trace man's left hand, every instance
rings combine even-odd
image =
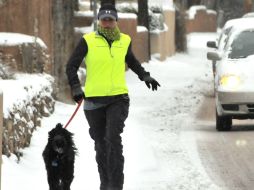
[[[160,85],[155,79],[149,76],[147,76],[142,80],[144,80],[146,84],[149,89],[152,87],[153,92],[155,90],[157,90],[157,89]]]

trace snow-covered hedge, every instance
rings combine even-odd
[[[55,101],[53,97],[55,97],[56,89],[53,77],[49,75],[45,74],[16,74],[12,80],[0,80],[0,86],[3,93],[4,104],[3,137],[3,154],[9,156],[13,153],[19,158],[22,154],[22,148],[29,146],[33,131],[37,128],[41,126],[41,117],[47,117],[54,111],[54,107]]]
[[[156,4],[151,4],[153,5],[149,5],[149,23],[150,31],[159,30],[164,30],[164,22],[163,11],[161,6]],[[117,4],[116,9],[117,7],[118,12],[123,13],[131,13],[138,14],[138,8],[137,3],[119,3],[121,4]]]
[[[51,59],[49,55],[47,47],[43,41],[38,37],[17,33],[10,33],[0,32],[0,47],[2,52],[0,52],[0,63],[4,59],[3,63],[10,68],[13,72],[38,73],[47,72],[45,73],[50,73],[50,68],[52,67],[51,63]],[[0,76],[2,79],[1,75]]]

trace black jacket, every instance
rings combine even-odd
[[[79,42],[71,56],[67,64],[66,69],[66,73],[68,78],[69,84],[71,87],[76,84],[80,84],[80,82],[78,78],[77,72],[84,58],[89,50],[88,49],[87,43],[84,38],[81,38]],[[138,76],[142,81],[145,76],[150,75],[149,72],[146,72],[134,55],[131,48],[131,43],[130,43],[125,59],[126,62],[129,68],[138,75]],[[108,40],[108,42],[111,47],[111,44]]]

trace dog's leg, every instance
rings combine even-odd
[[[56,177],[56,173],[51,169],[53,168],[48,168],[48,178],[49,190],[61,190],[59,184],[59,179],[60,178]]]
[[[72,178],[67,180],[68,179],[63,179],[62,184],[63,189],[61,190],[70,190],[71,182],[72,184],[73,176]]]
[[[74,161],[70,161],[66,163],[66,165],[65,170],[63,174],[62,179],[63,190],[70,190],[70,187],[74,177]]]

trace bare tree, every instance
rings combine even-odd
[[[53,3],[52,10],[53,14],[52,18],[53,22],[53,45],[54,43],[53,52],[53,58],[52,73],[56,78],[56,83],[59,88],[59,92],[57,95],[58,100],[66,102],[67,101],[66,96],[67,89],[69,88],[66,75],[65,74],[65,65],[61,63],[67,63],[69,56],[73,50],[74,46],[73,16],[75,8],[75,2],[67,0],[56,0],[52,1],[52,5]]]
[[[100,0],[101,4],[102,5],[106,3],[110,3],[114,5],[115,5],[115,0]]]
[[[217,3],[220,1],[216,0],[201,0],[200,4],[203,5],[204,5],[209,9],[211,9],[216,10],[217,6]]]
[[[188,8],[194,5],[199,5],[201,1],[202,0],[188,0]]]
[[[149,29],[149,20],[148,5],[148,0],[138,0],[138,25],[144,26],[148,28],[146,29]]]
[[[187,44],[186,33],[185,16],[185,8],[182,8],[176,7],[175,25],[175,43],[176,51],[179,52],[186,52],[187,50]]]
[[[189,4],[188,0],[174,0],[174,4],[175,4],[177,8],[178,6],[178,9],[188,9]]]
[[[74,9],[75,11],[79,11],[79,4],[78,0],[74,0],[73,4],[74,2]]]
[[[222,10],[224,13],[224,22],[226,22],[228,20],[241,17],[244,13],[244,1],[242,0],[222,0],[220,1],[219,10]]]
[[[148,4],[148,0],[138,0],[138,25],[143,26],[145,26],[148,30],[148,48],[149,60],[150,58],[151,53],[150,50],[150,37],[149,33],[150,29],[149,24],[149,19]]]

